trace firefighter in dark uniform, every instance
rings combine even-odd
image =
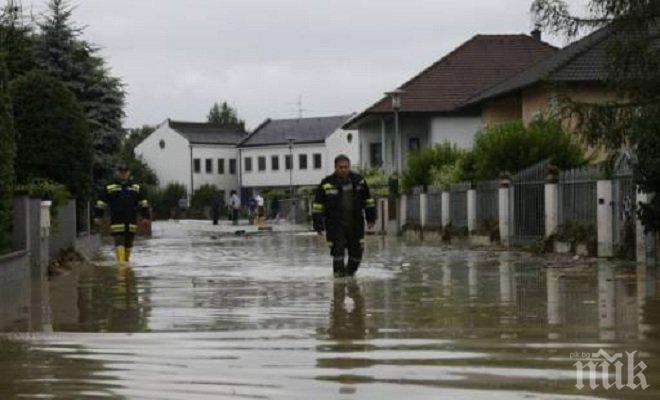
[[[120,165],[117,170],[117,181],[107,185],[96,205],[96,213],[97,223],[103,217],[105,210],[109,210],[111,223],[110,228],[114,238],[116,258],[121,265],[129,261],[135,235],[138,229],[137,220],[140,212],[144,224],[149,224],[149,205],[139,185],[131,181],[130,171],[126,165]]]
[[[317,189],[313,206],[313,214],[314,228],[320,235],[325,229],[327,242],[331,248],[331,254],[333,258],[333,272],[336,277],[353,276],[359,267],[362,257],[364,245],[364,222],[365,218],[370,228],[374,225],[376,217],[375,201],[371,196],[366,182],[363,177],[351,171],[349,158],[344,155],[340,155],[335,158],[335,173],[324,178]],[[349,257],[345,265],[345,253],[347,249]]]

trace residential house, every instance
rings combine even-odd
[[[354,165],[359,165],[359,140],[357,131],[341,128],[352,115],[342,115],[338,116],[291,119],[266,120],[238,145],[241,163],[241,187],[249,190],[269,188],[287,188],[291,185],[298,186],[308,186],[317,185],[325,176],[334,172],[334,158],[341,153],[347,155]]]
[[[136,156],[141,157],[146,164],[153,169],[157,176],[161,187],[171,183],[179,183],[184,185],[190,195],[203,184],[212,184],[224,191],[227,200],[231,190],[240,190],[237,144],[248,136],[242,126],[236,125],[221,125],[206,123],[184,122],[167,119],[157,127],[156,131],[150,135],[135,148]]]
[[[475,135],[483,125],[480,106],[464,107],[465,102],[477,94],[513,76],[558,50],[554,47],[540,40],[540,33],[536,31],[529,35],[476,35],[399,87],[403,92],[399,111],[402,154],[402,166],[407,165],[407,152],[426,146],[448,141],[462,148],[471,148]],[[394,112],[391,99],[386,96],[350,120],[344,127],[358,130],[360,138],[360,154],[363,167],[382,167],[389,172],[395,170],[399,152],[395,149],[394,124]]]
[[[613,101],[617,99],[616,94],[604,84],[607,76],[607,54],[608,38],[611,34],[611,29],[606,27],[594,32],[556,52],[550,54],[534,65],[482,92],[467,101],[465,105],[466,109],[480,107],[485,125],[516,120],[521,120],[526,124],[536,117],[542,115],[547,115],[556,111],[561,97],[566,97],[576,101],[591,102]]]

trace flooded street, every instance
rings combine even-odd
[[[3,312],[0,316],[0,399],[78,399],[82,398],[157,399],[451,399],[660,398],[660,297],[655,271],[638,266],[605,261],[554,265],[521,253],[470,250],[406,243],[395,238],[367,237],[365,260],[355,279],[333,279],[327,246],[322,238],[305,233],[275,232],[271,234],[236,236],[228,225],[218,228],[204,222],[155,222],[153,238],[139,241],[130,267],[119,269],[110,259],[111,247],[103,248],[104,257],[95,266],[56,277],[50,284],[34,285],[26,296],[20,290],[3,294]],[[611,354],[635,351],[636,361],[645,361],[648,389],[576,389],[575,353],[595,353],[602,349]]]

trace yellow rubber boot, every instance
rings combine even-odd
[[[120,265],[126,263],[126,250],[124,246],[118,246],[115,248],[115,252],[117,261]]]
[[[130,260],[131,252],[131,248],[126,248],[125,251],[125,261],[128,263]]]

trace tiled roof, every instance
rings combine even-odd
[[[524,34],[517,35],[477,35],[466,42],[407,82],[399,87],[406,91],[402,96],[401,112],[453,112],[472,96],[516,74],[556,51],[555,47]],[[392,113],[391,101],[388,97],[383,98],[354,119],[355,121],[365,114],[376,113]]]
[[[311,143],[322,142],[345,123],[352,115],[341,115],[339,116],[321,117],[294,119],[266,120],[257,128],[244,140],[240,144],[241,147],[282,144],[288,143],[288,138],[293,138],[296,143]]]
[[[191,144],[223,144],[234,145],[238,144],[241,140],[245,139],[247,134],[242,126],[233,124],[231,125],[222,125],[207,123],[202,123],[175,121],[167,119],[170,128],[176,131],[186,138]]]
[[[466,105],[472,105],[489,98],[493,98],[528,87],[540,81],[546,80],[557,82],[603,82],[607,77],[607,47],[608,43],[605,39],[611,35],[611,29],[605,27],[590,34],[542,60],[529,68],[502,82],[478,94],[468,101]]]

